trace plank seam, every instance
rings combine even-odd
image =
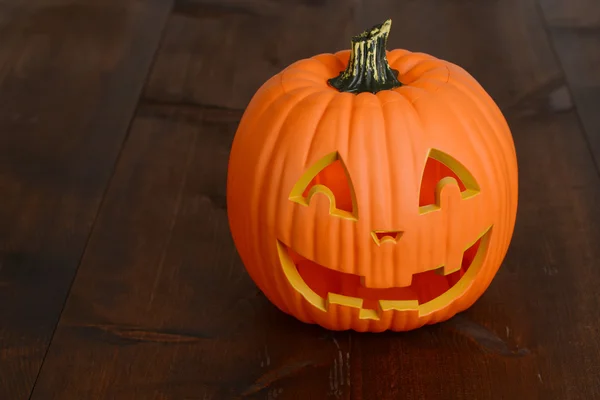
[[[28,399],[31,400],[40,377],[50,349],[53,345],[56,332],[61,323],[64,310],[69,299],[73,285],[77,278],[78,273],[83,260],[87,252],[91,237],[95,231],[96,223],[103,208],[106,196],[113,180],[118,166],[121,160],[124,148],[129,138],[133,123],[136,119],[140,101],[142,95],[145,87],[148,83],[150,77],[150,73],[155,63],[163,42],[168,20],[174,9],[174,0],[172,0],[170,8],[165,14],[160,31],[159,40],[146,69],[146,75],[137,97],[136,106],[129,120],[116,158],[113,164],[105,187],[103,191],[84,245],[76,267],[61,308],[60,313],[51,334],[32,386]]]

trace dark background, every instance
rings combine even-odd
[[[307,0],[0,0],[0,400],[104,399],[486,399],[600,399],[600,177],[600,2],[594,0]],[[253,285],[235,251],[228,228],[225,199],[226,170],[230,145],[243,110],[259,85],[296,59],[347,48],[351,36],[388,18],[394,19],[388,46],[426,52],[459,64],[474,75],[500,105],[513,131],[520,167],[520,203],[515,235],[504,264],[488,291],[471,309],[445,323],[402,334],[333,333],[300,323],[276,310]]]

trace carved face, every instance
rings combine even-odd
[[[496,106],[471,77],[450,64],[403,51],[390,52],[390,65],[401,73],[408,85],[389,91],[356,95],[329,91],[321,78],[335,74],[347,60],[347,53],[320,57],[318,65],[308,60],[289,68],[281,77],[266,84],[252,102],[238,130],[232,150],[228,182],[228,204],[233,238],[248,272],[268,298],[282,310],[305,322],[316,323],[333,330],[352,329],[361,331],[406,330],[441,321],[472,305],[488,287],[506,252],[512,233],[516,211],[516,161],[510,133]]]
[[[485,258],[493,225],[447,232],[453,227],[469,221],[468,216],[460,215],[470,211],[459,202],[476,197],[481,191],[473,176],[458,162],[450,156],[436,150],[431,150],[424,170],[420,191],[418,212],[425,224],[434,223],[439,232],[438,236],[446,236],[446,243],[426,249],[434,263],[413,269],[405,267],[403,271],[396,271],[391,266],[387,274],[371,275],[352,270],[342,269],[335,265],[321,265],[279,240],[277,244],[280,264],[290,284],[313,306],[325,312],[331,304],[356,308],[360,319],[380,320],[382,312],[391,310],[413,312],[425,314],[450,302],[470,285],[476,276]],[[332,153],[321,159],[301,177],[292,190],[288,199],[303,206],[309,206],[315,196],[322,195],[327,203],[329,218],[341,218],[355,224],[359,218],[359,210],[351,178],[338,153]],[[405,231],[388,226],[383,229],[373,229],[368,232],[373,242],[378,248],[372,251],[384,251],[381,247],[394,247],[402,240],[411,241],[411,234],[403,238]],[[401,282],[399,286],[392,285],[395,280]]]

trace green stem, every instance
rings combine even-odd
[[[398,71],[391,69],[388,63],[386,52],[386,45],[391,26],[391,19],[390,19],[352,38],[352,47],[349,62],[345,70],[341,72],[338,76],[329,80],[329,84],[340,91],[354,93],[369,92],[373,93],[402,86],[402,83],[397,79]]]

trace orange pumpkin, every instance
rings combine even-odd
[[[351,51],[320,55],[296,62],[266,82],[253,97],[241,121],[231,149],[227,187],[227,203],[232,236],[247,271],[269,300],[283,311],[307,323],[315,323],[332,330],[382,331],[387,330],[408,330],[447,319],[471,306],[487,289],[504,258],[512,236],[517,210],[517,162],[511,133],[498,107],[472,76],[460,67],[426,54],[385,48],[391,20],[353,38]]]

